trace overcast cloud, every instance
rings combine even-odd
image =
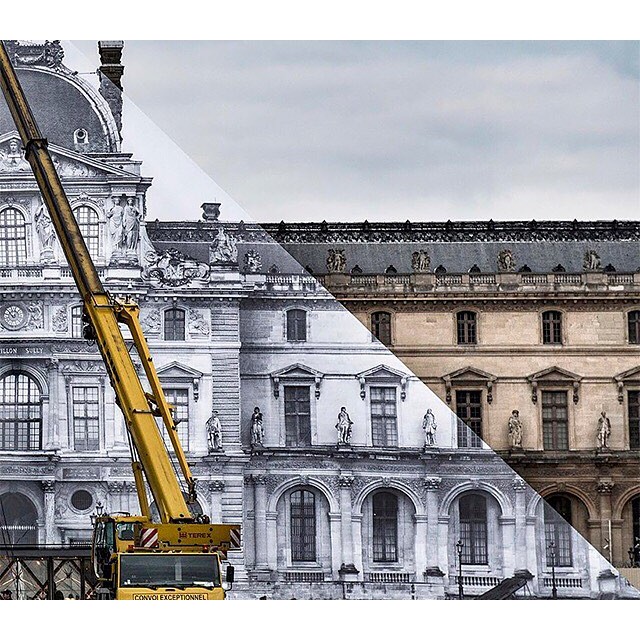
[[[608,218],[636,218],[640,205],[640,43],[566,43],[248,42],[127,42],[124,51],[124,92],[256,220],[370,220]],[[95,42],[75,42],[93,60],[97,60]]]

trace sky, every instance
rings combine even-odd
[[[210,177],[198,192],[199,203],[158,205],[150,218],[199,218],[201,201],[221,198],[225,214],[263,221],[341,221],[507,219],[631,219],[640,209],[640,44],[632,41],[596,42],[525,42],[260,41],[129,41],[124,42],[124,94]],[[144,134],[149,143],[127,130],[126,109],[124,150],[134,151],[154,177],[156,194],[165,171],[170,176],[172,155],[153,148],[158,138]],[[87,58],[85,72],[97,67],[96,41],[72,42]],[[166,166],[154,166],[164,158]]]

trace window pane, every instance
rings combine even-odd
[[[387,312],[376,312],[371,315],[371,330],[374,337],[387,346],[391,344],[391,315]]]
[[[459,419],[457,426],[458,447],[465,448],[482,448],[482,392],[478,390],[460,390],[456,392],[456,413]]]
[[[306,311],[297,309],[287,311],[287,340],[292,341],[306,341]]]
[[[567,391],[542,391],[542,406],[543,440],[544,448],[548,450],[568,450],[568,424]]]
[[[488,564],[487,539],[487,518],[486,499],[478,495],[466,495],[461,498],[459,503],[460,523],[460,538],[463,543],[462,554],[462,564]]]
[[[26,230],[25,219],[21,212],[14,208],[10,207],[0,211],[0,266],[13,266],[25,264],[27,260],[26,239]]]
[[[562,316],[561,312],[555,311],[547,311],[542,314],[543,343],[548,344],[562,344]]]
[[[630,448],[635,449],[640,449],[640,391],[635,390],[628,392],[629,439],[630,443]]]
[[[164,339],[168,341],[185,341],[185,311],[181,309],[169,309],[164,312]]]
[[[316,560],[316,528],[315,497],[312,492],[304,490],[296,491],[291,494],[291,536],[292,562],[312,562]]]
[[[187,389],[175,388],[166,388],[164,391],[168,403],[174,406],[174,414],[173,412],[174,421],[181,421],[176,425],[178,436],[182,447],[186,452],[189,448],[189,394]],[[171,443],[166,429],[161,420],[157,420],[166,443],[171,451]]]
[[[546,561],[547,566],[572,566],[571,549],[571,530],[572,512],[570,499],[564,496],[551,496],[545,500],[544,508]]]
[[[99,220],[96,211],[92,208],[86,205],[82,205],[73,210],[77,219],[80,230],[91,256],[96,258],[99,254]]]
[[[309,386],[284,386],[285,421],[286,443],[289,446],[302,446],[311,444],[310,403],[310,390]]]
[[[373,495],[373,562],[396,562],[398,557],[397,548],[397,526],[398,504],[397,497],[393,494],[384,492]]]
[[[640,310],[631,311],[628,315],[628,328],[629,342],[632,344],[640,344]]]
[[[459,312],[457,315],[457,340],[458,344],[477,344],[477,332],[476,313],[472,312]]]
[[[82,318],[83,312],[83,306],[74,306],[71,310],[71,329],[73,338],[82,338],[83,322]]]
[[[397,446],[398,442],[397,431],[397,420],[396,387],[371,387],[370,392],[371,411],[372,437],[373,446]]]
[[[0,448],[7,450],[36,450],[41,448],[41,429],[42,423],[40,389],[36,382],[27,375],[19,373],[8,373],[0,381]]]
[[[72,390],[72,407],[74,442],[74,449],[84,451],[99,450],[99,391],[97,387],[74,387]]]

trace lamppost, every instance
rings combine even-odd
[[[95,511],[90,515],[91,522],[94,528],[98,518],[103,515],[104,511],[104,507],[102,503],[99,501],[96,505]]]
[[[464,594],[462,576],[462,556],[464,545],[463,540],[459,540],[455,545],[458,557],[458,596],[460,600],[464,599]]]
[[[552,599],[557,599],[557,589],[555,573],[556,555],[555,548],[555,544],[552,540],[548,545],[549,555],[551,561],[552,579]]]

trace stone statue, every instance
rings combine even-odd
[[[326,263],[329,273],[344,273],[346,268],[346,259],[344,249],[329,249]]]
[[[9,173],[20,172],[27,172],[31,170],[29,163],[28,163],[17,139],[11,139],[8,144],[8,151],[0,151],[0,171]]]
[[[135,199],[132,197],[127,197],[125,206],[122,209],[122,223],[121,248],[129,252],[135,252],[137,248],[139,239],[140,217],[140,213],[135,204]]]
[[[189,309],[189,333],[192,334],[205,335],[209,335],[209,324],[202,313],[195,309]]]
[[[601,259],[595,250],[587,250],[584,255],[583,264],[583,269],[586,271],[598,271],[602,269]]]
[[[210,269],[208,264],[203,263],[199,263],[172,247],[160,254],[153,252],[149,252],[146,256],[146,261],[147,265],[143,275],[149,278],[156,279],[165,284],[172,286],[181,286],[197,279],[203,280],[208,278]]]
[[[121,204],[120,198],[114,199],[112,196],[112,206],[106,213],[109,224],[109,231],[111,238],[113,250],[114,253],[119,253],[122,251],[123,237],[123,214],[124,210]]]
[[[518,449],[522,448],[522,443],[523,425],[519,418],[519,410],[513,410],[508,421],[508,431],[511,448]]]
[[[427,252],[423,250],[413,252],[411,264],[413,272],[418,273],[425,273],[429,272],[430,268],[430,258]]]
[[[604,449],[608,448],[608,444],[611,433],[611,424],[609,419],[607,416],[605,411],[602,411],[598,420],[598,428],[597,437],[600,449]]]
[[[55,261],[54,250],[53,251],[57,236],[52,222],[45,205],[43,203],[39,208],[34,217],[36,229],[41,243],[42,249],[40,258],[42,263],[50,263]]]
[[[259,407],[255,407],[251,419],[251,444],[253,447],[262,446],[264,434],[263,423],[263,416]]]
[[[337,418],[337,423],[335,427],[338,432],[338,445],[349,445],[350,443],[352,432],[352,423],[345,407],[341,407],[340,411]]]
[[[427,411],[423,418],[422,427],[425,433],[425,448],[432,447],[436,445],[436,439],[437,423],[434,415],[431,409],[427,409]]]
[[[497,263],[499,271],[504,272],[511,272],[515,271],[516,265],[515,259],[511,250],[505,249],[498,253]]]
[[[237,262],[238,256],[237,246],[235,238],[225,232],[224,228],[220,226],[212,244],[210,248],[210,262],[214,264],[217,263],[222,263]]]
[[[218,416],[218,411],[214,410],[212,415],[208,420],[206,424],[207,430],[208,448],[209,452],[218,451],[222,449],[222,428],[220,420]]]

